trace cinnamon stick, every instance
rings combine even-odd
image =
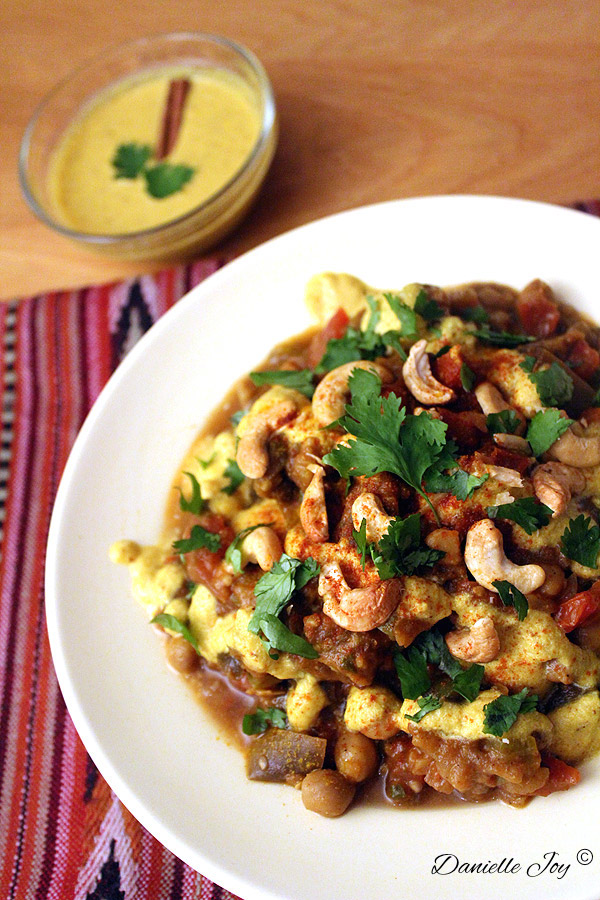
[[[191,86],[191,81],[186,78],[178,78],[170,82],[166,104],[164,110],[159,140],[156,153],[156,159],[161,160],[168,156],[174,147],[181,127],[186,100]]]

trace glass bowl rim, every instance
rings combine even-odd
[[[97,53],[66,74],[37,105],[27,125],[20,145],[18,161],[18,172],[22,191],[29,206],[39,219],[61,235],[92,245],[115,245],[157,235],[183,223],[208,210],[229,191],[249,171],[268,145],[274,132],[276,119],[276,108],[272,87],[265,69],[256,55],[246,47],[226,37],[211,32],[179,32],[157,33],[121,43]],[[259,93],[264,103],[260,132],[251,151],[243,164],[223,186],[201,203],[177,217],[146,229],[122,233],[100,234],[73,229],[57,221],[38,200],[30,184],[27,172],[30,148],[36,125],[43,112],[68,84],[105,59],[107,55],[116,56],[137,47],[149,46],[153,44],[174,42],[183,40],[198,40],[219,45],[232,51],[246,62],[257,78]]]

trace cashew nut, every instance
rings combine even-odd
[[[372,371],[380,377],[383,382],[390,382],[393,376],[387,368],[380,364],[364,360],[357,360],[342,365],[334,369],[325,375],[316,388],[312,400],[312,410],[317,423],[322,427],[329,425],[343,415],[347,397],[349,376],[356,369],[363,369]]]
[[[261,526],[248,534],[244,539],[242,545],[243,550],[249,562],[257,563],[263,571],[269,571],[280,558],[282,553],[282,545],[275,531],[270,526]]]
[[[425,544],[430,548],[443,551],[445,555],[442,562],[449,565],[460,565],[463,560],[460,548],[460,537],[457,530],[446,528],[440,528],[434,530],[427,535],[425,539]]]
[[[384,510],[379,497],[372,493],[366,492],[358,496],[355,500],[352,506],[352,518],[354,527],[357,531],[360,529],[362,521],[366,519],[366,537],[368,542],[378,542],[387,531],[393,518],[387,515]]]
[[[564,512],[571,498],[573,491],[577,492],[582,491],[586,483],[585,475],[577,469],[560,462],[549,462],[535,467],[532,477],[534,492],[540,501],[553,510],[553,517],[556,517]]]
[[[399,603],[402,582],[395,578],[379,581],[363,588],[350,589],[337,562],[330,562],[322,565],[318,586],[318,592],[323,601],[323,612],[341,627],[351,632],[362,632],[369,631],[381,625],[388,619]]]
[[[445,637],[446,644],[452,655],[461,660],[472,663],[488,663],[496,658],[500,650],[500,640],[492,619],[487,615],[476,620],[472,627],[449,632]]]
[[[550,448],[549,454],[561,462],[577,468],[593,467],[600,464],[600,435],[587,437],[577,435],[569,428]]]
[[[329,529],[324,486],[323,482],[325,471],[323,467],[318,465],[311,465],[307,467],[313,474],[310,483],[304,492],[303,498],[300,508],[300,520],[307,537],[312,541],[320,543],[327,541],[329,537]]]
[[[297,412],[295,404],[288,399],[275,404],[264,411],[254,414],[250,417],[246,430],[239,440],[236,457],[239,468],[246,477],[254,479],[262,478],[266,474],[269,463],[269,456],[268,443],[272,434],[292,419]]]
[[[432,374],[428,355],[425,348],[427,342],[423,339],[415,343],[411,348],[407,359],[402,370],[405,382],[409,390],[418,401],[427,405],[441,405],[451,402],[455,397],[454,391],[437,380]]]
[[[511,487],[523,487],[523,479],[519,472],[516,470],[500,466],[486,464],[483,468],[490,476],[499,482],[507,485]]]
[[[492,582],[507,580],[522,593],[527,594],[536,590],[544,583],[546,576],[545,570],[540,566],[535,564],[521,566],[513,563],[504,555],[503,536],[490,519],[484,519],[475,523],[467,533],[464,557],[467,567],[477,582],[485,588],[493,592],[498,592]]]
[[[474,390],[475,394],[483,413],[486,415],[497,413],[507,410],[511,410],[518,416],[520,423],[519,431],[525,425],[525,418],[522,413],[512,407],[505,399],[501,392],[491,383],[486,381],[478,385]]]
[[[531,449],[527,440],[523,437],[516,434],[498,433],[493,434],[494,443],[503,449],[529,456],[531,455]]]

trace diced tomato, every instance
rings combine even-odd
[[[478,421],[480,414],[474,411],[470,411],[456,412],[440,406],[437,410],[437,415],[448,427],[448,436],[454,440],[464,449],[473,449],[481,444],[482,438],[482,431]]]
[[[585,409],[580,418],[583,424],[589,425],[593,423],[600,423],[600,407],[590,407]]]
[[[339,339],[345,334],[349,321],[349,317],[344,309],[339,308],[321,330],[313,338],[307,350],[307,363],[310,368],[316,367],[324,355],[328,341],[332,339]]]
[[[571,787],[579,783],[581,777],[579,770],[569,765],[560,759],[548,753],[542,753],[542,766],[548,768],[550,773],[547,783],[534,793],[538,796],[547,796],[554,792],[567,790]]]
[[[518,296],[516,305],[519,318],[526,333],[539,338],[545,338],[555,333],[560,320],[560,310],[552,298],[552,292],[549,286],[537,278],[526,286]]]
[[[600,580],[587,590],[579,593],[562,603],[559,607],[554,617],[555,622],[567,633],[580,625],[600,610]]]
[[[579,376],[585,380],[589,380],[593,376],[600,365],[600,355],[596,349],[590,346],[585,339],[579,338],[570,347],[565,360],[568,364]]]
[[[187,576],[193,583],[200,583],[212,588],[216,570],[222,560],[229,545],[235,536],[233,529],[229,523],[223,516],[212,513],[206,513],[200,516],[190,516],[190,521],[201,526],[207,530],[220,536],[221,540],[219,549],[213,552],[207,548],[203,548],[186,553],[184,557]],[[191,530],[191,523],[183,533],[183,537],[188,537]]]
[[[462,366],[464,361],[462,355],[461,349],[459,345],[454,345],[448,352],[435,359],[433,367],[436,378],[445,385],[453,389],[458,390],[462,389],[461,372]]]

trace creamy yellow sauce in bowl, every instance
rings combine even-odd
[[[25,134],[19,170],[25,195],[36,214],[58,231],[93,248],[126,258],[175,258],[190,255],[216,242],[238,223],[258,193],[274,153],[277,127],[272,91],[261,64],[247,51],[222,38],[203,35],[170,35],[135,42],[145,52],[131,53],[132,45],[113,51],[67,79],[40,107]],[[183,81],[186,88],[182,103],[172,105],[172,88]],[[169,147],[162,145],[161,136],[174,117],[177,122]]]

